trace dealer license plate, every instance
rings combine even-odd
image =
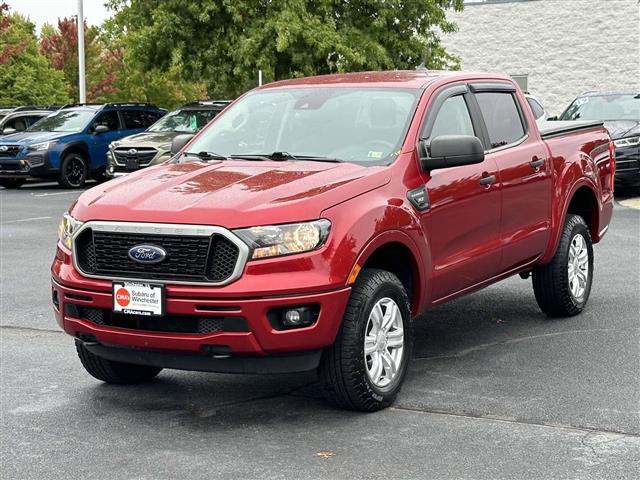
[[[164,315],[164,285],[133,282],[113,282],[113,311],[117,313],[157,316]]]

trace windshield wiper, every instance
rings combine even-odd
[[[188,156],[194,156],[199,158],[202,160],[228,160],[229,157],[218,154],[214,152],[202,151],[200,152],[184,152],[183,155]]]
[[[235,159],[265,160],[283,161],[290,160],[299,160],[322,161],[336,163],[342,162],[341,160],[334,158],[320,156],[304,155],[294,155],[287,152],[278,151],[268,154],[240,154],[230,155],[230,158]]]

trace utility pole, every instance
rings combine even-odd
[[[79,77],[79,99],[80,103],[86,103],[85,74],[85,53],[84,30],[83,4],[83,0],[78,0],[77,30],[78,34],[78,55]]]

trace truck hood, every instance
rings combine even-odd
[[[0,138],[0,142],[10,144],[29,145],[58,139],[68,135],[68,132],[36,132],[24,131],[2,136]]]
[[[604,124],[608,131],[612,139],[615,140],[628,136],[632,133],[636,133],[640,136],[640,121],[630,120],[619,120],[615,121],[605,121]]]
[[[156,147],[159,145],[170,144],[175,137],[181,133],[177,132],[150,132],[147,131],[128,136],[121,139],[116,142],[117,148],[140,147]]]
[[[390,179],[390,169],[386,167],[365,167],[349,163],[335,163],[304,161],[232,161],[215,162],[191,161],[183,163],[169,163],[147,168],[90,189],[80,196],[71,213],[81,221],[96,220],[217,225],[231,228],[292,222],[319,218],[324,209],[386,184]]]

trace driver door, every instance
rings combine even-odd
[[[91,136],[89,144],[91,160],[91,170],[106,164],[106,154],[110,143],[122,137],[121,125],[120,118],[116,110],[110,110],[99,114],[92,123],[89,129]],[[109,127],[108,131],[101,133],[95,133],[95,128],[99,125],[103,125]]]
[[[499,270],[501,257],[500,234],[501,198],[498,166],[493,158],[485,158],[484,163],[439,169],[423,173],[425,186],[429,200],[429,208],[422,212],[422,225],[430,247],[432,266],[431,302],[438,302],[481,283],[497,274]],[[465,84],[447,87],[436,96],[427,111],[421,137],[429,141],[441,135],[474,135],[483,140],[482,129],[477,104]]]

